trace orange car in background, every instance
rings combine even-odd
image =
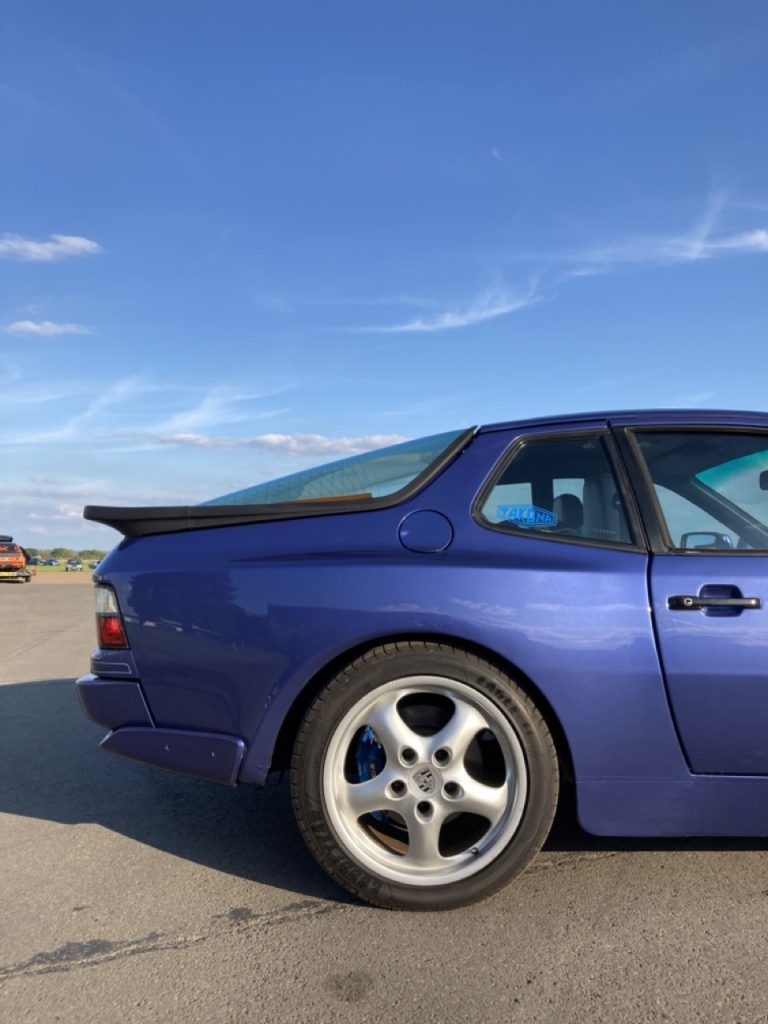
[[[0,580],[11,579],[23,582],[31,582],[32,572],[27,567],[28,557],[23,548],[14,542],[11,536],[0,536]]]

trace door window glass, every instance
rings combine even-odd
[[[668,531],[676,547],[700,548],[713,546],[713,535],[717,535],[721,538],[720,547],[737,547],[739,536],[721,521],[703,510],[699,505],[661,484],[655,484],[655,491],[665,519]]]
[[[651,477],[672,545],[680,550],[768,550],[768,435],[730,432],[698,431],[651,432],[637,432],[636,437]]]

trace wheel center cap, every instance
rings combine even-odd
[[[412,775],[412,780],[417,790],[422,794],[426,796],[431,796],[437,790],[439,781],[436,771],[433,767],[424,765],[418,768]]]

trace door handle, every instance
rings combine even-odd
[[[703,610],[713,608],[761,609],[761,599],[757,597],[700,597],[696,595],[675,595],[668,598],[667,605],[670,610],[683,611]]]

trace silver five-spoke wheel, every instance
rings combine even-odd
[[[347,890],[379,906],[404,909],[440,909],[462,905],[489,896],[521,871],[546,839],[557,800],[559,771],[555,747],[547,724],[525,690],[511,676],[475,655],[437,642],[402,641],[374,648],[347,666],[317,695],[307,711],[296,738],[292,767],[292,794],[298,825],[316,859]]]
[[[343,718],[329,740],[323,772],[323,793],[330,821],[350,855],[366,867],[391,880],[425,886],[442,885],[478,872],[504,848],[520,823],[527,793],[527,774],[523,750],[510,721],[488,698],[460,681],[433,676],[415,676],[394,680],[359,700]]]

